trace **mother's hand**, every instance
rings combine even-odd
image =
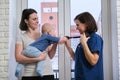
[[[40,56],[35,58],[31,58],[24,56],[22,52],[23,50],[23,45],[21,44],[16,44],[15,49],[15,54],[16,62],[25,63],[32,63],[37,62],[41,60],[44,60],[46,57],[46,52],[43,52]]]

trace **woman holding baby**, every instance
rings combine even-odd
[[[19,26],[20,30],[24,31],[26,31],[18,36],[17,37],[15,48],[15,57],[17,62],[22,63],[25,65],[24,70],[19,77],[22,79],[20,80],[54,80],[54,75],[51,62],[50,59],[52,59],[54,57],[56,50],[57,45],[56,43],[52,45],[54,46],[52,46],[48,47],[47,51],[43,51],[41,55],[38,57],[34,58],[30,58],[23,55],[22,51],[30,44],[36,40],[41,36],[41,34],[38,28],[38,22],[39,24],[37,13],[34,9],[24,9],[22,13],[21,21]],[[35,70],[36,70],[36,65],[38,61],[41,61],[44,60],[44,63],[42,72],[43,76],[41,77],[42,76],[38,76],[38,75]]]

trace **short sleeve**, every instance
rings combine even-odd
[[[17,34],[16,40],[16,44],[22,44],[22,35],[20,33],[18,36]]]
[[[102,51],[103,43],[102,39],[99,37],[94,37],[90,39],[88,44],[89,48],[92,53],[97,52],[98,54]]]

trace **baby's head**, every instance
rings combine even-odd
[[[48,23],[44,23],[42,26],[42,34],[48,34],[54,36],[55,34],[55,32],[52,25]]]

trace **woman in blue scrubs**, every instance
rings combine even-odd
[[[75,80],[104,80],[103,77],[103,41],[101,37],[97,34],[96,35],[97,30],[97,26],[95,20],[91,14],[87,12],[83,12],[85,13],[82,13],[76,16],[74,20],[76,24],[77,28],[78,31],[79,29],[80,35],[80,42],[77,47],[75,53],[73,51],[71,47],[70,48],[70,44],[69,39],[66,43],[66,46],[70,54],[73,59],[74,61],[75,59]]]

